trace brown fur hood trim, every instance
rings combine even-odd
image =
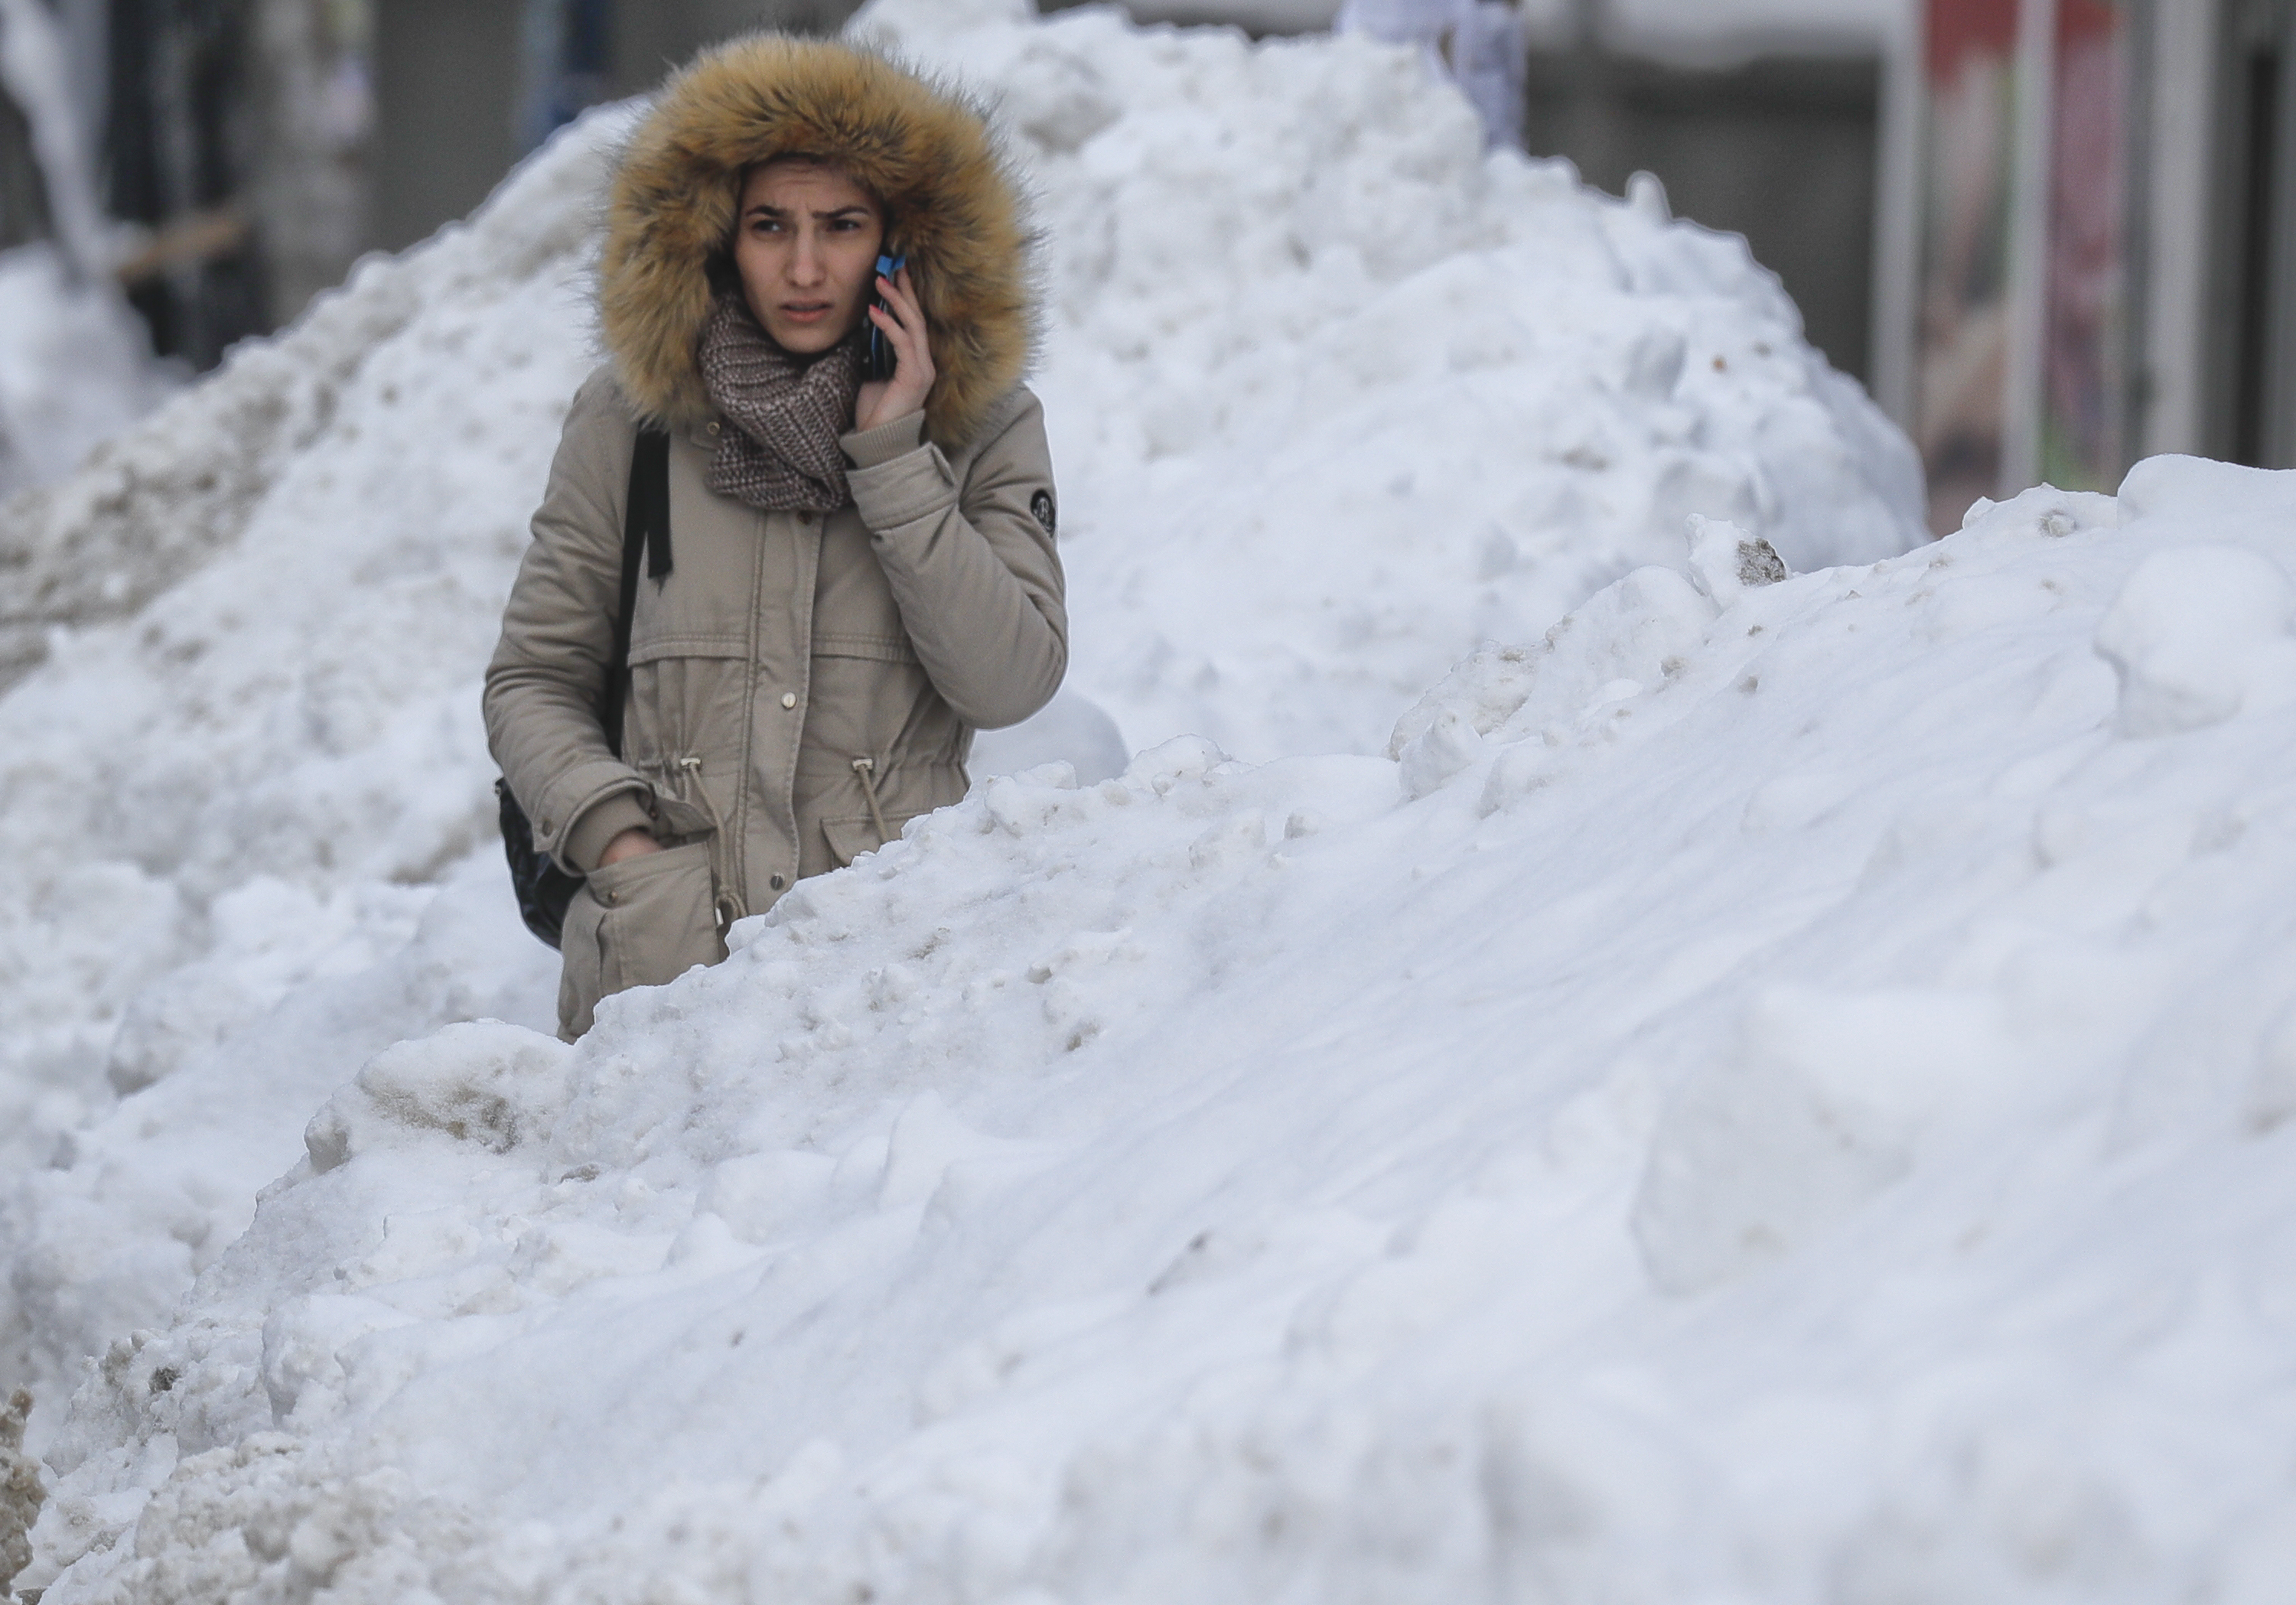
[[[785,152],[808,151],[833,162],[886,204],[909,261],[930,329],[937,379],[926,408],[931,438],[953,447],[967,441],[1029,368],[1036,331],[1024,201],[976,106],[875,54],[838,42],[760,33],[709,50],[671,79],[628,146],[611,186],[598,295],[603,335],[626,397],[649,421],[682,428],[712,414],[697,364],[697,345],[712,302],[708,265],[731,241],[741,175],[750,166]]]

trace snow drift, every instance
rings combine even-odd
[[[280,341],[242,348],[222,372],[107,447],[80,475],[9,506],[28,554],[7,577],[39,663],[0,700],[0,806],[21,841],[40,843],[0,875],[0,1158],[13,1183],[0,1215],[9,1263],[0,1339],[6,1380],[46,1380],[112,1333],[157,1314],[244,1220],[248,1199],[324,1088],[398,1036],[478,1013],[529,1018],[551,955],[491,922],[455,937],[501,889],[437,906],[438,892],[491,831],[480,803],[491,781],[473,691],[566,401],[587,366],[575,266],[601,168],[595,136],[553,150],[480,218],[398,263],[374,262]]]
[[[473,221],[394,261],[372,261],[279,340],[242,348],[224,371],[117,441],[80,476],[9,509],[19,555],[0,575],[0,612],[29,668],[0,703],[0,800],[22,841],[0,880],[0,1156],[12,1179],[1,1208],[0,1378],[41,1383],[37,1440],[80,1357],[160,1317],[247,1224],[256,1190],[291,1163],[308,1115],[378,1050],[458,1020],[549,1020],[554,960],[517,929],[497,865],[476,687],[566,402],[592,358],[583,272],[595,196],[627,110],[574,127],[513,176]],[[1627,205],[1579,192],[1565,168],[1483,154],[1472,113],[1408,53],[1345,38],[1250,45],[1232,33],[1133,29],[1106,11],[1037,23],[998,5],[914,4],[865,15],[863,29],[990,89],[1043,197],[1053,328],[1042,381],[1062,474],[1077,688],[1040,724],[983,741],[980,774],[1061,756],[1104,776],[1134,749],[1193,732],[1247,757],[1379,749],[1398,710],[1481,641],[1527,639],[1638,561],[1682,560],[1687,515],[1735,518],[1803,566],[1876,558],[1916,538],[1913,460],[1902,439],[1799,339],[1794,310],[1738,242],[1669,221],[1654,192]]]
[[[41,1523],[51,1604],[220,1599],[1131,1601],[1487,1599],[1792,1601],[2277,1601],[2296,1556],[2288,1275],[2296,1201],[2296,992],[2285,968],[2296,806],[2296,477],[2162,458],[2111,497],[2032,491],[1930,550],[1771,583],[1757,542],[1716,523],[1684,566],[1631,571],[1530,647],[1478,654],[1398,725],[1397,755],[1236,763],[1181,738],[1088,789],[1057,766],[998,781],[738,930],[726,965],[610,1001],[578,1048],[503,1023],[463,1024],[376,1056],[309,1123],[304,1153],[168,1324],[112,1346],[49,1459],[65,1476]]]

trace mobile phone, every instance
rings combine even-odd
[[[869,381],[881,381],[890,379],[896,370],[898,358],[892,343],[873,317],[867,322],[865,379]],[[876,258],[876,275],[890,279],[898,274],[906,265],[906,254],[889,251]],[[875,290],[873,279],[869,306],[890,310],[881,291]]]

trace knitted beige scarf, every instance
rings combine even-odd
[[[712,403],[737,427],[723,431],[705,479],[709,489],[763,510],[832,512],[850,501],[839,437],[852,425],[860,377],[859,351],[850,340],[810,360],[788,353],[765,333],[738,294],[719,297],[701,340],[700,369]]]

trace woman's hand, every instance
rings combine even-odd
[[[914,293],[908,271],[905,266],[893,280],[879,276],[874,284],[886,301],[886,307],[866,307],[866,314],[890,341],[897,357],[896,370],[889,380],[863,384],[857,398],[855,429],[862,432],[922,410],[936,378],[930,349],[925,321]]]
[[[633,826],[617,834],[606,847],[600,859],[600,868],[633,857],[662,851],[659,843],[645,829]]]

